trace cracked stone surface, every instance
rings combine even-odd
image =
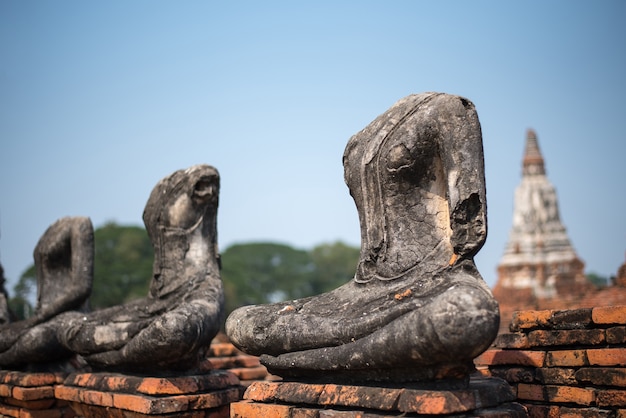
[[[498,305],[476,268],[473,259],[485,242],[487,231],[486,201],[481,127],[474,106],[468,99],[441,93],[424,93],[403,98],[349,140],[343,158],[346,182],[357,206],[361,231],[360,259],[353,280],[330,292],[312,297],[272,304],[242,307],[234,311],[226,321],[226,330],[233,343],[247,353],[261,356],[261,361],[273,374],[321,379],[412,381],[444,378],[465,379],[472,368],[472,359],[485,350],[495,338],[499,323]]]

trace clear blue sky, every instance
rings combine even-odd
[[[399,99],[414,92],[439,91],[465,96],[475,103],[482,124],[487,176],[489,237],[477,260],[480,271],[491,286],[511,227],[514,189],[519,184],[526,129],[536,129],[550,179],[558,191],[561,215],[571,239],[588,272],[612,276],[624,260],[626,248],[626,131],[626,1],[318,1],[312,2],[106,1],[6,1],[0,3],[0,259],[11,287],[32,260],[32,251],[44,230],[58,218],[70,215],[90,216],[96,228],[111,220],[124,224],[142,224],[141,215],[149,193],[158,180],[177,169],[203,162],[216,166],[223,176],[218,224],[221,249],[234,243],[263,240],[283,242],[303,249],[334,240],[360,245],[357,211],[343,180],[342,153],[349,138]]]

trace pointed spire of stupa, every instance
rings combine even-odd
[[[523,175],[545,175],[545,166],[543,157],[540,151],[535,131],[531,129],[527,129],[526,146],[523,161]]]

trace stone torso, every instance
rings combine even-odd
[[[364,282],[374,279],[389,280],[401,277],[419,264],[437,263],[427,270],[440,268],[442,259],[449,260],[452,255],[449,209],[446,194],[446,183],[441,159],[439,155],[438,128],[420,112],[419,108],[430,101],[437,94],[406,98],[414,102],[407,105],[392,107],[375,122],[368,126],[369,132],[355,135],[348,144],[344,156],[345,178],[359,211],[362,235],[361,262],[355,280]]]

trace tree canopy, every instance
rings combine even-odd
[[[222,253],[222,277],[225,288],[227,312],[231,312],[234,308],[250,304],[261,304],[305,297],[328,291],[346,282],[353,276],[359,256],[359,250],[342,243],[324,244],[315,247],[310,251],[295,249],[287,245],[266,242],[233,245]]]
[[[36,274],[36,270],[34,264],[31,264],[22,274],[14,287],[14,294],[8,301],[9,308],[14,314],[17,320],[21,320],[27,318],[33,314],[34,310],[32,302],[36,296],[37,287]]]

